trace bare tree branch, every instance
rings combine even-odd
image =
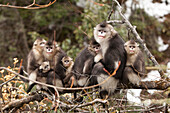
[[[2,111],[9,110],[10,110],[14,108],[16,109],[23,106],[25,104],[27,104],[32,101],[41,101],[45,95],[41,94],[37,94],[39,93],[32,95],[34,96],[29,96],[25,98],[13,101],[8,104],[2,108]]]
[[[123,14],[122,12],[122,8],[118,1],[116,0],[112,0],[117,3],[118,7],[118,11],[120,15],[123,19],[123,20],[126,24],[131,30],[134,35],[144,50],[149,59],[153,62],[154,65],[160,67],[161,68],[159,64],[156,60],[155,58],[151,53],[143,42],[143,41],[139,35],[136,30],[136,28],[137,27],[133,26],[132,25],[128,20]],[[162,78],[164,78],[164,75],[163,77],[164,73],[162,69],[160,69],[159,72],[160,73]]]
[[[108,78],[107,78],[102,82],[99,84],[94,85],[86,87],[70,88],[59,87],[52,85],[47,84],[40,82],[32,80],[27,77],[21,75],[9,69],[4,67],[0,67],[0,69],[4,69],[16,75],[17,75],[22,78],[36,83],[44,86],[49,87],[56,89],[71,91],[80,90],[89,89],[94,88],[103,84],[109,80],[113,75],[112,76],[108,76]],[[161,90],[167,89],[170,85],[169,79],[167,77],[167,80],[155,81],[149,81],[141,82],[141,85],[139,86],[128,85],[128,87],[120,86],[120,88],[132,88],[136,89],[134,88],[141,89],[163,89]]]
[[[33,3],[27,6],[19,6],[9,5],[9,3],[5,5],[4,4],[0,4],[0,7],[7,7],[12,8],[25,9],[36,9],[45,8],[50,6],[56,2],[56,0],[52,1],[54,2],[49,2],[48,4],[42,5],[36,4],[36,0],[33,0]]]

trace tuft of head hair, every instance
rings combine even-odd
[[[137,43],[133,40],[130,40],[129,42],[130,44],[134,44]]]
[[[105,28],[107,25],[106,21],[102,21],[104,22],[100,23],[100,27]]]
[[[51,45],[49,46],[53,45],[53,41],[51,40],[49,40],[46,44],[47,45]]]
[[[94,39],[96,38],[92,37],[89,43],[91,45],[99,45],[99,43]]]

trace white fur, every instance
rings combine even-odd
[[[36,70],[32,72],[29,77],[30,80],[34,80],[35,81],[37,77],[37,73]],[[34,82],[31,81],[29,81],[29,85],[30,85]]]
[[[115,62],[115,70],[119,65],[119,61],[115,61],[114,64]]]
[[[83,86],[88,85],[88,77],[82,76],[78,81],[77,79],[77,83],[79,86]]]
[[[102,52],[102,56],[105,57],[105,54],[109,46],[108,44],[108,40],[105,41],[100,44],[101,46]]]
[[[115,77],[110,77],[105,83],[101,85],[101,88],[107,90],[109,92],[113,93],[117,87],[117,85],[119,81],[120,80],[113,78]],[[101,83],[109,77],[110,76],[103,74],[101,74],[97,76],[97,79],[98,83]]]
[[[101,53],[98,53],[94,58],[94,62],[96,63],[100,61],[102,58],[103,60],[103,57]]]
[[[36,49],[33,49],[34,56],[38,64],[41,64],[43,61],[43,57],[41,52]]]

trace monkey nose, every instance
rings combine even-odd
[[[43,69],[39,69],[40,72],[43,72]]]

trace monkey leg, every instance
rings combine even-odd
[[[35,84],[36,86],[36,83],[32,83],[31,86],[30,84],[27,90],[27,93],[29,93],[34,86]]]

